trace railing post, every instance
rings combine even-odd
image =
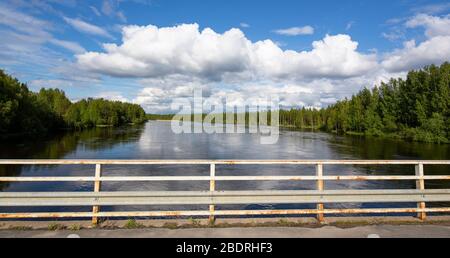
[[[320,164],[320,163],[316,165],[316,176],[318,177],[317,184],[317,189],[318,191],[322,191],[324,190],[323,171],[323,164]],[[324,212],[323,214],[324,208],[324,204],[320,203],[318,203],[317,206],[317,219],[319,223],[325,222],[324,221]]]
[[[416,182],[416,188],[420,190],[425,190],[424,172],[424,168],[423,163],[419,163],[419,164],[415,166],[415,172],[416,176],[419,176],[419,178]],[[419,212],[418,215],[417,215],[420,220],[425,220],[426,218],[426,212]],[[420,209],[425,209],[426,207],[426,203],[424,202],[419,202],[417,207]]]
[[[96,164],[95,174],[94,191],[96,193],[100,192],[101,190],[101,180],[100,182],[102,172],[102,168],[101,164]],[[99,206],[93,206],[93,212],[92,223],[93,225],[97,225],[98,223],[98,217],[95,215],[99,212],[100,208]]]
[[[210,165],[210,191],[212,194],[215,190],[215,165],[216,164],[212,163]],[[212,224],[215,222],[215,218],[214,214],[215,210],[215,206],[214,205],[210,205],[209,208],[210,213],[209,220],[210,224]]]

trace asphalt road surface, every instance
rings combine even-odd
[[[243,238],[344,238],[450,238],[450,226],[426,225],[375,225],[369,226],[349,228],[340,228],[328,226],[320,228],[281,227],[271,228],[216,228],[194,229],[166,229],[158,228],[138,229],[128,230],[124,229],[114,230],[90,229],[75,231],[62,230],[60,231],[35,230],[26,231],[14,230],[0,230],[0,238],[232,238],[236,237]]]

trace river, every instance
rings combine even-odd
[[[170,122],[150,121],[146,125],[118,128],[98,128],[81,132],[71,132],[47,138],[0,143],[0,159],[353,159],[432,160],[450,160],[450,145],[425,144],[383,139],[341,136],[319,132],[281,130],[278,143],[271,145],[261,145],[259,134],[173,134]],[[209,166],[161,166],[104,166],[103,176],[140,176],[185,175],[208,176]],[[71,165],[73,166],[0,166],[0,176],[94,176],[94,166]],[[298,166],[286,165],[258,166],[248,165],[246,166],[217,166],[217,175],[314,175],[315,171],[313,166]],[[103,191],[125,191],[146,190],[151,191],[208,190],[209,182],[153,182],[137,183],[109,182],[102,185]],[[414,166],[393,165],[391,166],[325,166],[324,175],[414,175]],[[315,189],[315,182],[287,182],[217,182],[217,190],[286,190]],[[92,191],[94,183],[0,183],[0,191],[11,192],[42,191]],[[415,189],[415,181],[381,181],[359,182],[326,182],[325,189]],[[221,209],[241,209],[312,208],[314,205],[230,205],[217,208]],[[333,204],[325,207],[336,208],[371,208],[380,206],[387,207],[414,207],[414,204]],[[181,209],[173,207],[102,207],[103,211],[122,210],[163,210]],[[448,168],[444,166],[425,166],[425,175],[446,175]],[[10,209],[6,211],[65,211],[64,206],[50,208],[30,208]],[[450,183],[442,181],[433,181],[426,184],[426,188],[450,188]],[[182,209],[207,209],[201,206],[182,207]],[[89,211],[89,207],[78,207],[75,211]]]

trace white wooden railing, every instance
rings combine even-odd
[[[98,223],[98,219],[104,217],[141,217],[204,216],[213,221],[216,216],[287,215],[296,215],[315,214],[321,223],[325,214],[372,214],[415,213],[423,221],[428,213],[443,213],[450,212],[450,207],[427,208],[427,202],[450,202],[450,189],[425,190],[425,180],[450,180],[450,175],[425,175],[424,165],[450,165],[450,161],[422,161],[316,160],[0,160],[0,165],[95,165],[95,173],[93,177],[0,177],[0,182],[94,182],[93,192],[0,192],[0,207],[22,207],[93,206],[92,212],[49,212],[27,213],[0,213],[0,219],[47,218],[91,218],[94,224]],[[210,169],[210,176],[102,176],[102,165],[208,165]],[[175,191],[153,192],[144,191],[124,192],[101,192],[101,182],[151,182],[153,181],[210,181],[210,188],[205,191]],[[316,174],[312,176],[216,176],[216,165],[289,165],[298,166],[315,165]],[[304,190],[288,191],[284,190],[256,191],[216,191],[216,181],[317,181],[317,190]],[[415,176],[371,176],[325,175],[327,165],[415,165]],[[325,189],[324,181],[386,181],[388,180],[405,180],[416,181],[416,189],[378,190],[341,190]],[[208,205],[210,210],[168,211],[125,211],[101,212],[101,206],[131,206],[133,205]],[[215,206],[228,204],[317,204],[316,209],[274,210],[217,210]],[[323,205],[332,203],[417,203],[417,208],[326,209]]]

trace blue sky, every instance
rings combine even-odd
[[[0,2],[0,33],[3,39],[0,45],[0,67],[25,82],[34,90],[44,87],[61,87],[73,101],[87,97],[100,97],[134,102],[142,105],[150,112],[169,112],[172,98],[187,96],[195,88],[201,88],[210,96],[218,99],[228,97],[244,101],[254,95],[278,94],[285,106],[322,107],[354,93],[363,87],[370,86],[391,77],[403,77],[408,70],[434,63],[439,64],[450,59],[450,3],[446,1],[413,0],[387,1],[303,1],[235,0],[221,1],[191,0],[101,0],[97,1],[57,0],[8,0]]]

